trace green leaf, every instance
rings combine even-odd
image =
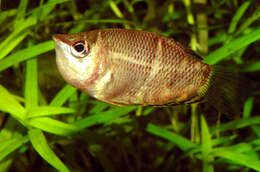
[[[97,114],[103,111],[110,106],[108,105],[110,104],[103,102],[99,101],[95,101],[98,102],[87,112],[90,114]]]
[[[237,29],[236,35],[238,35],[246,30],[250,25],[256,21],[258,21],[260,17],[260,7],[256,8],[256,9],[252,15],[253,16],[248,17],[244,23],[242,24],[241,25],[238,30]]]
[[[228,32],[230,34],[234,32],[238,23],[240,19],[243,15],[250,5],[252,3],[249,1],[244,2],[240,7],[239,7],[234,16],[232,19],[231,23],[229,27]]]
[[[142,115],[146,116],[147,115],[154,111],[155,107],[145,107],[142,113]]]
[[[50,104],[50,106],[62,106],[69,98],[71,96],[76,92],[76,88],[73,87],[69,85],[67,85],[62,89],[60,90],[58,94],[54,97]]]
[[[48,144],[46,139],[43,133],[38,129],[32,129],[30,130],[29,130],[28,134],[33,147],[46,162],[47,162],[59,171],[65,172],[69,172],[69,170],[63,163],[55,154],[51,149]]]
[[[0,72],[11,66],[26,60],[36,56],[47,52],[53,49],[54,49],[54,45],[53,41],[48,41],[41,43],[29,48],[24,49],[16,52],[11,55],[0,61]]]
[[[17,46],[29,33],[29,31],[28,27],[29,27],[36,24],[36,18],[32,17],[30,17],[25,20],[19,20],[19,22],[17,21],[16,25],[17,25],[16,29],[10,34],[8,36],[5,40],[1,42],[0,47],[1,51],[0,52],[0,60],[3,58]]]
[[[240,143],[230,146],[224,147],[216,148],[216,150],[226,150],[234,152],[243,153],[247,153],[253,151],[253,146],[251,144],[247,143],[240,142]]]
[[[244,105],[243,112],[243,116],[244,118],[248,118],[251,114],[253,106],[254,101],[254,97],[249,97],[246,101]]]
[[[110,122],[113,120],[118,118],[129,113],[134,110],[138,108],[134,106],[132,107],[116,107],[110,110],[105,111],[98,114],[87,117],[81,120],[77,121],[74,123],[72,123],[82,129],[85,128],[90,127],[94,125]]]
[[[112,10],[118,18],[123,18],[124,17],[122,13],[115,2],[112,0],[110,0],[109,3],[110,6]]]
[[[231,54],[244,47],[260,39],[260,28],[256,28],[256,29],[249,33],[238,38],[233,40],[227,44],[220,48],[214,51],[208,55],[208,57],[204,60],[203,60],[205,63],[213,65],[222,60],[226,58]]]
[[[37,8],[35,8],[28,13],[29,14],[34,14],[38,15],[39,20],[42,21],[47,18],[52,10],[56,8],[54,7],[58,4],[65,3],[63,2],[68,2],[71,0],[49,0],[47,3],[39,5],[41,6]]]
[[[131,21],[127,20],[119,19],[82,19],[80,20],[76,20],[71,22],[67,22],[65,23],[76,24],[84,23],[87,24],[95,24],[100,23],[98,24],[104,23],[121,24],[130,24],[135,25],[135,23]]]
[[[61,107],[45,106],[40,106],[36,107],[30,108],[28,112],[27,113],[27,118],[33,118],[40,117],[51,116],[55,115],[68,114],[75,113],[75,110],[71,108]]]
[[[28,2],[28,0],[21,0],[17,11],[16,19],[14,20],[18,21],[24,18],[25,15]]]
[[[0,150],[0,161],[1,161],[7,156],[14,151],[20,147],[25,143],[28,142],[29,139],[26,137],[16,137],[18,138],[9,139],[5,141],[1,141]]]
[[[32,59],[26,61],[26,66],[25,83],[25,104],[26,109],[31,108],[38,105],[38,80],[37,63],[37,58],[34,58]]]
[[[255,72],[260,70],[260,61],[255,61],[251,63],[244,65],[246,66],[242,68],[241,71],[244,72]]]
[[[253,126],[252,127],[252,128],[255,133],[255,135],[256,133],[259,139],[260,137],[260,126],[255,125]]]
[[[213,146],[217,146],[223,144],[228,145],[232,143],[233,140],[237,138],[237,135],[232,135],[234,136],[227,137],[221,136],[223,137],[217,137],[216,139],[212,139],[212,144]]]
[[[214,153],[213,151],[212,154],[214,156],[215,156],[226,159],[231,160],[237,163],[245,166],[249,168],[253,169],[257,171],[260,171],[260,161],[254,158],[253,158],[249,155],[244,154],[236,152],[223,149],[215,149]]]
[[[234,130],[235,129],[242,128],[250,126],[259,124],[260,122],[260,117],[249,117],[251,118],[246,118],[232,121],[232,122],[222,124],[218,127],[212,127],[211,132],[215,134],[215,133],[217,130],[220,131]]]
[[[1,161],[0,162],[0,171],[3,172],[7,172],[11,170],[9,170],[11,165],[12,165],[14,159],[10,159],[12,158],[8,159],[5,160]]]
[[[0,111],[6,112],[11,114],[14,118],[22,120],[23,119],[26,112],[23,106],[20,105],[20,104],[13,95],[8,92],[4,87],[0,85]]]
[[[203,115],[201,115],[201,126],[202,142],[201,149],[202,153],[203,167],[203,172],[213,172],[214,170],[213,165],[212,163],[214,159],[213,158],[210,154],[212,151],[212,142],[211,137],[208,126],[205,119]]]
[[[186,151],[188,151],[196,147],[197,145],[193,143],[187,139],[175,133],[168,130],[155,125],[149,123],[146,129],[146,131],[150,133],[160,137],[166,139],[175,144],[182,150],[185,152]]]
[[[30,31],[25,31],[23,32],[22,32],[18,34],[10,34],[10,36],[4,41],[0,44],[0,49],[2,46],[2,51],[0,53],[0,60],[2,59],[16,47],[14,46],[16,46],[28,36],[29,32]]]
[[[69,124],[67,124],[63,122],[46,117],[42,117],[38,118],[33,118],[27,123],[34,127],[53,134],[66,136],[71,135],[81,130],[77,127],[77,126]]]
[[[4,22],[8,17],[12,17],[12,16],[16,15],[17,11],[17,9],[11,9],[9,10],[1,11],[0,16],[0,24]]]
[[[79,98],[79,102],[76,102],[77,105],[75,109],[77,109],[77,115],[81,116],[86,113],[88,101],[89,99],[89,97],[86,93],[82,92],[81,93]],[[90,113],[89,111],[88,113]]]

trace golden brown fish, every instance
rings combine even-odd
[[[96,30],[75,34],[58,34],[53,37],[55,42],[56,54],[56,59],[59,71],[67,82],[77,88],[100,100],[113,104],[120,105],[158,105],[192,103],[205,98],[219,110],[225,113],[234,113],[233,111],[240,102],[238,98],[237,91],[239,84],[235,73],[227,71],[215,66],[211,66],[202,62],[200,57],[190,50],[174,40],[160,36],[155,33],[143,31],[137,31],[121,29],[106,29],[102,30]]]

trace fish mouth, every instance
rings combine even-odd
[[[70,41],[64,38],[66,37],[62,34],[54,34],[56,35],[52,35],[54,36],[52,37],[56,44],[57,43],[62,42],[68,44],[70,44]]]
[[[56,34],[52,36],[53,40],[56,42],[61,40],[61,34]]]

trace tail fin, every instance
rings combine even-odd
[[[250,83],[243,77],[237,72],[231,71],[220,66],[212,66],[212,70],[210,78],[208,85],[207,92],[205,93],[205,97],[208,102],[219,111],[225,114],[230,115],[241,115],[244,102],[249,95],[249,91],[250,86],[249,85]]]

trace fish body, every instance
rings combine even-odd
[[[173,39],[164,37],[152,32],[121,29],[104,29],[102,30],[96,30],[74,34],[58,34],[54,36],[57,66],[61,74],[66,81],[73,86],[100,100],[113,104],[120,105],[161,105],[191,103],[205,98],[209,100],[208,95],[212,96],[213,92],[222,96],[225,92],[218,91],[218,86],[211,86],[218,80],[220,71],[216,67],[203,63],[200,57],[192,51]],[[223,106],[220,102],[219,109]]]

